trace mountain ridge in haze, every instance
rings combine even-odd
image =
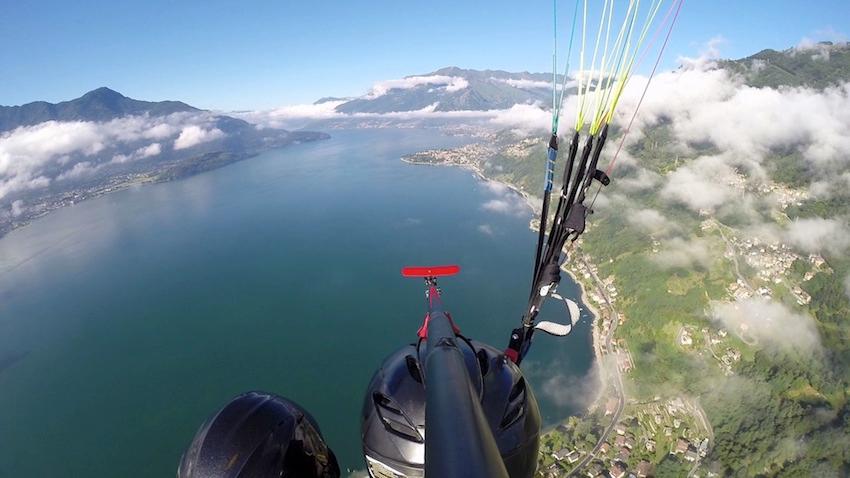
[[[180,179],[254,156],[264,151],[292,144],[329,138],[327,134],[308,131],[292,131],[271,127],[261,128],[241,119],[197,108],[180,101],[149,102],[134,99],[102,86],[75,99],[56,103],[38,101],[19,106],[0,107],[0,162],[13,165],[0,170],[0,235],[58,208],[139,184]]]
[[[771,87],[776,88],[786,86],[793,87],[798,86],[822,89],[850,80],[850,43],[814,42],[781,51],[766,49],[747,57],[736,60],[721,60],[718,65],[743,76],[748,85],[758,87]]]
[[[551,74],[522,72],[514,73],[501,70],[479,70],[467,69],[451,66],[420,75],[413,75],[397,80],[378,82],[369,94],[345,102],[336,107],[336,111],[342,113],[383,113],[420,110],[431,107],[436,111],[485,110],[505,109],[517,104],[530,104],[540,102],[551,102]],[[386,90],[376,92],[376,88],[386,88]],[[559,82],[563,78],[559,75]]]
[[[478,70],[449,66],[424,74],[406,76],[402,79],[377,82],[370,92],[357,98],[345,98],[325,97],[316,102],[343,101],[334,109],[340,113],[387,113],[432,109],[436,111],[476,111],[506,109],[518,104],[550,104],[552,100],[552,73],[509,72],[502,70]],[[758,87],[798,86],[822,89],[850,79],[850,43],[813,42],[781,51],[766,49],[747,57],[733,60],[717,60],[717,66],[743,76],[748,85]],[[567,95],[575,92],[574,83],[567,81]],[[563,75],[557,75],[557,81],[563,84]]]
[[[71,100],[54,103],[43,101],[37,101],[17,106],[0,106],[0,131],[6,131],[22,126],[29,126],[52,120],[59,121],[106,121],[125,116],[147,114],[154,116],[161,116],[181,112],[197,113],[203,111],[180,101],[145,101],[133,99],[107,87],[100,87],[86,93],[80,97]]]

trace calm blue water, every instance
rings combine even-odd
[[[466,335],[503,347],[526,299],[535,236],[528,228],[530,213],[513,194],[496,191],[462,169],[406,165],[399,156],[423,149],[461,144],[462,139],[445,137],[431,130],[335,131],[331,140],[286,148],[185,180],[122,191],[60,210],[0,240],[0,477],[55,476],[130,477],[173,476],[180,455],[201,422],[231,397],[244,390],[261,389],[285,395],[310,409],[345,468],[360,469],[359,416],[362,394],[375,367],[395,348],[412,340],[423,315],[421,283],[399,278],[399,268],[404,264],[460,263],[462,275],[442,281],[445,303]],[[525,365],[549,423],[575,412],[580,380],[592,362],[588,316],[583,318],[573,336],[560,340],[541,336]],[[575,286],[565,277],[561,292],[575,296]],[[492,200],[508,202],[509,208],[484,208]]]

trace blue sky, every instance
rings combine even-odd
[[[428,72],[451,65],[470,68],[541,71],[551,69],[552,1],[533,0],[451,1],[270,1],[262,2],[208,1],[200,2],[151,0],[136,2],[59,1],[5,2],[0,11],[0,105],[20,104],[36,100],[59,101],[76,97],[97,86],[108,86],[136,99],[179,99],[200,107],[225,110],[269,108],[285,104],[310,102],[322,96],[348,96],[363,94],[374,81]],[[721,53],[725,57],[743,57],[764,48],[785,49],[806,37],[818,40],[849,34],[850,10],[846,0],[802,1],[686,0],[664,61],[671,68],[679,55],[695,56],[708,40],[722,35]],[[559,0],[561,31],[567,34],[573,1]]]

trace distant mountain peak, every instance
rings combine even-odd
[[[104,98],[127,98],[120,93],[105,86],[103,86],[87,92],[80,98],[89,98],[93,97]]]
[[[163,116],[178,112],[197,112],[202,111],[185,103],[177,101],[163,101],[155,102],[132,99],[116,91],[104,86],[90,91],[78,98],[54,104],[41,101],[18,106],[0,106],[0,132],[13,129],[22,126],[28,126],[52,120],[63,121],[106,121],[124,116],[147,114],[153,116]]]
[[[719,65],[724,68],[742,76],[750,86],[765,87],[801,86],[821,89],[850,81],[850,44],[838,42],[807,42],[782,51],[771,49],[764,49],[750,56],[737,60],[720,60]]]
[[[470,71],[456,66],[447,66],[449,67],[444,67],[435,71],[430,75],[438,75],[451,76],[462,75]]]
[[[312,104],[317,105],[329,102],[348,101],[352,99],[353,98],[347,97],[339,97],[330,96],[326,97],[323,97],[317,100]]]
[[[373,89],[370,94],[353,99],[337,106],[335,111],[343,113],[383,113],[421,110],[427,108],[432,108],[437,111],[477,111],[509,108],[518,104],[546,103],[551,101],[551,73],[510,72],[499,70],[484,70],[466,69],[455,66],[447,66],[429,73],[406,76],[402,79],[380,82],[381,88]]]

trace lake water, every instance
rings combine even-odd
[[[189,179],[114,193],[55,212],[0,239],[0,476],[173,477],[180,455],[201,422],[238,392],[257,389],[278,393],[301,403],[317,418],[343,469],[363,469],[359,440],[359,414],[363,391],[379,362],[397,347],[414,340],[423,315],[422,283],[400,278],[399,267],[408,264],[459,263],[462,275],[442,280],[445,304],[466,335],[503,348],[526,300],[535,236],[527,227],[531,213],[514,194],[487,184],[463,169],[407,165],[399,156],[427,148],[456,146],[464,141],[427,130],[334,131],[330,140],[281,149]],[[585,315],[571,336],[559,340],[540,334],[524,366],[549,424],[575,412],[592,359],[589,316]],[[565,276],[560,290],[575,297],[576,286]]]

